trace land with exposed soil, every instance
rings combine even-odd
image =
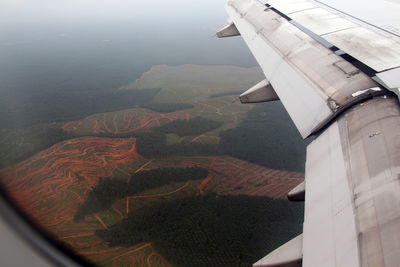
[[[255,105],[243,105],[238,102],[237,92],[246,89],[260,80],[262,76],[258,68],[243,68],[231,66],[201,66],[193,65],[171,66],[155,66],[132,83],[118,89],[118,94],[134,96],[128,92],[140,90],[140,96],[147,90],[151,90],[151,96],[146,96],[143,105],[134,100],[131,107],[126,102],[120,110],[114,106],[102,111],[97,106],[91,114],[70,120],[41,122],[40,129],[50,129],[46,135],[32,137],[32,127],[4,130],[0,136],[0,144],[16,158],[0,170],[1,183],[11,198],[30,219],[47,231],[56,239],[89,261],[102,266],[142,266],[215,265],[214,260],[219,259],[218,264],[230,264],[234,261],[247,265],[273,247],[301,231],[302,206],[285,202],[287,192],[303,180],[304,144],[298,135],[282,106],[278,103]],[[144,223],[131,219],[141,214],[155,218],[160,211],[167,209],[174,210],[185,201],[189,203],[202,203],[224,207],[228,201],[235,203],[237,210],[217,209],[214,217],[230,221],[233,225],[228,235],[238,235],[233,241],[238,249],[236,257],[229,251],[233,249],[215,237],[200,242],[189,251],[172,242],[174,231],[167,229],[169,221],[153,223],[154,228],[143,230],[143,236],[133,240],[118,239],[118,234],[125,235],[134,232],[121,232],[118,225],[134,225],[137,232]],[[116,197],[110,197],[110,202],[77,220],[76,213],[88,200],[88,196],[95,191],[100,182],[106,180],[118,190],[118,183],[124,185],[147,171],[176,169],[191,170],[190,166],[205,170],[203,176],[189,175],[180,179],[163,180],[130,195],[112,192]],[[242,226],[249,222],[250,217],[258,218],[267,229],[265,235],[275,230],[276,236],[268,236],[256,242],[268,241],[268,247],[250,248],[236,232],[235,224]],[[198,218],[200,213],[184,207],[181,214],[181,230],[193,228],[193,232],[176,234],[184,242],[195,243],[196,236],[211,234],[212,225],[207,223],[193,227],[195,222],[184,218]],[[279,214],[279,208],[293,211],[273,221],[266,213]],[[255,202],[254,212],[243,217],[240,209],[251,209],[245,205]],[[166,234],[164,238],[155,238],[148,234],[155,229]],[[257,236],[256,229],[240,229],[249,236]],[[204,219],[213,214],[198,207]],[[194,261],[182,261],[182,256],[198,258]],[[175,248],[175,258],[166,247]],[[214,248],[213,242],[221,248],[208,250],[203,247]],[[180,103],[175,106],[168,107],[168,103]],[[285,145],[285,140],[289,140],[289,145]],[[192,239],[183,239],[189,235]],[[268,206],[268,212],[263,208]]]

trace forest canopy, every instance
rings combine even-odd
[[[208,170],[200,167],[170,167],[166,168],[162,168],[142,171],[132,175],[129,181],[107,178],[100,180],[98,184],[89,192],[86,201],[79,207],[74,219],[79,221],[87,215],[109,208],[114,201],[129,196],[154,188],[162,186],[169,183],[178,182],[182,182],[190,180],[196,180],[205,178],[208,174]]]
[[[301,203],[291,203],[285,200],[272,199],[267,197],[233,196],[222,196],[210,193],[204,196],[194,196],[156,204],[130,212],[127,218],[112,226],[107,230],[98,230],[97,234],[112,246],[124,246],[137,244],[143,242],[150,242],[155,249],[172,264],[178,266],[249,266],[261,258],[267,253],[301,232],[302,228],[303,210]]]
[[[256,105],[253,109],[249,111],[247,118],[242,121],[236,128],[230,129],[220,133],[221,141],[218,150],[218,154],[226,154],[270,168],[291,170],[304,172],[304,167],[306,147],[308,142],[302,139],[283,106],[280,102],[272,102],[270,103],[261,103]]]

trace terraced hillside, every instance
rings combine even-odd
[[[65,123],[61,128],[68,132],[72,132],[78,135],[87,135],[116,134],[114,135],[123,134],[128,134],[143,129],[149,129],[156,126],[159,126],[164,123],[179,119],[189,119],[190,115],[183,112],[174,112],[166,114],[153,112],[142,108],[134,108],[115,112],[101,113],[90,116],[80,120]]]
[[[59,129],[56,134],[65,133],[58,143],[46,143],[36,139],[23,138],[26,131],[7,129],[7,140],[12,137],[12,133],[19,134],[19,150],[28,139],[32,144],[29,148],[32,155],[0,170],[1,183],[18,206],[33,220],[61,242],[95,264],[106,266],[185,266],[229,264],[247,265],[301,230],[302,207],[283,200],[290,189],[302,181],[303,177],[301,170],[286,170],[269,165],[251,155],[246,159],[236,157],[236,151],[221,149],[221,143],[230,148],[229,142],[236,142],[238,134],[246,126],[251,137],[253,133],[264,132],[263,127],[279,127],[262,140],[273,157],[286,157],[273,145],[281,131],[288,131],[287,136],[294,136],[293,154],[302,153],[296,134],[284,125],[265,124],[270,119],[267,113],[281,114],[283,119],[287,115],[280,105],[265,106],[242,105],[238,103],[235,93],[254,84],[261,76],[258,68],[242,68],[230,66],[207,66],[186,65],[182,66],[156,66],[133,83],[123,87],[119,91],[157,88],[161,88],[148,105],[154,108],[132,107],[118,111],[97,113],[78,120],[48,124]],[[77,219],[76,215],[95,192],[101,192],[109,202],[95,207]],[[212,229],[221,224],[231,225],[225,237],[232,236],[238,250],[234,253],[227,243],[230,239],[216,237]],[[239,233],[262,238],[253,240],[267,246],[251,246],[244,241]],[[189,174],[179,177],[157,177],[158,173],[175,173],[170,170],[183,170]],[[136,182],[137,177],[145,177],[147,171],[153,171],[157,181]],[[182,103],[177,111],[165,112],[165,106],[159,103]],[[180,211],[179,205],[185,206],[180,214],[172,218],[166,215],[162,210]],[[175,233],[183,243],[195,244],[196,236],[199,243],[188,250],[174,238]],[[130,233],[120,231],[120,224],[134,225]],[[264,229],[261,236],[258,232],[260,228],[244,226],[249,224],[261,225]],[[133,233],[142,237],[126,240],[121,238]],[[194,175],[189,167],[196,167],[202,175]],[[223,208],[229,202],[235,203],[235,209]],[[246,216],[242,211],[251,209],[252,205],[257,208]],[[242,146],[249,142],[243,139],[243,143],[233,143],[232,146]],[[135,216],[146,218],[146,222],[134,220]],[[208,239],[200,240],[200,236],[213,235]],[[197,259],[187,262],[181,257]],[[252,123],[242,124],[249,117]],[[273,219],[270,214],[282,214]],[[174,229],[171,225],[179,225],[180,229]],[[154,230],[158,237],[150,235]],[[220,222],[210,218],[221,218]],[[283,209],[291,212],[280,213]],[[218,245],[221,249],[211,249]],[[215,205],[221,208],[211,209]]]

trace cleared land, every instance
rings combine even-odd
[[[78,208],[84,201],[89,191],[97,184],[100,179],[109,178],[127,180],[131,173],[139,168],[148,161],[136,153],[136,142],[134,138],[126,139],[111,139],[90,137],[64,141],[40,153],[33,157],[14,166],[2,170],[0,175],[5,178],[2,182],[13,200],[37,223],[42,226],[58,239],[70,246],[78,253],[97,263],[129,261],[129,256],[135,252],[140,256],[136,261],[145,263],[149,257],[156,258],[156,254],[150,246],[143,247],[139,245],[126,247],[110,248],[100,239],[93,234],[95,230],[106,228],[119,220],[118,208],[109,212],[93,214],[83,222],[73,221]],[[162,258],[158,256],[158,262],[164,262]]]
[[[91,135],[112,134],[116,135],[121,134],[128,134],[139,130],[148,129],[179,119],[187,119],[189,114],[182,112],[174,112],[166,114],[153,112],[142,108],[136,108],[134,109],[129,109],[116,112],[112,112],[96,114],[77,121],[67,122],[61,128],[66,131],[79,135]]]
[[[166,248],[171,245],[171,239],[165,237],[166,242],[146,237],[142,240],[124,244],[116,242],[111,245],[105,235],[99,234],[101,230],[118,230],[118,224],[130,217],[149,211],[149,218],[158,217],[153,214],[166,207],[175,211],[177,203],[191,202],[198,211],[207,212],[197,206],[202,201],[211,207],[216,203],[220,203],[219,196],[229,202],[248,198],[250,204],[257,197],[257,203],[269,202],[266,197],[285,198],[288,191],[303,180],[303,173],[264,167],[262,159],[254,158],[257,153],[245,154],[246,146],[231,151],[224,148],[241,145],[240,133],[250,132],[249,139],[257,132],[273,134],[262,127],[284,127],[278,124],[267,124],[266,113],[280,116],[281,109],[253,109],[254,105],[240,105],[232,92],[244,90],[260,80],[262,76],[258,68],[242,68],[230,66],[205,66],[185,65],[181,66],[155,66],[136,81],[120,89],[121,95],[132,90],[152,90],[152,99],[147,105],[159,108],[159,112],[140,107],[129,108],[111,112],[99,109],[98,113],[76,120],[60,123],[42,124],[36,127],[57,129],[40,134],[50,138],[53,142],[45,142],[43,138],[33,136],[31,131],[10,129],[6,131],[7,137],[1,140],[11,140],[14,133],[20,150],[24,150],[24,144],[30,143],[24,155],[20,162],[0,170],[1,182],[15,202],[24,210],[27,215],[58,239],[84,257],[97,264],[111,266],[164,266],[179,265],[179,260],[169,257]],[[74,220],[74,216],[101,180],[111,183],[127,184],[142,172],[171,167],[199,167],[206,171],[201,177],[186,177],[177,180],[168,179],[154,187],[147,187],[119,198],[111,198],[110,203],[85,216],[81,221]],[[271,247],[300,231],[302,218],[293,218],[288,215],[292,221],[277,239],[268,236]],[[212,255],[203,255],[210,265],[217,264],[211,260],[227,256],[221,263],[235,263],[235,255],[215,249]],[[191,229],[199,215],[187,208],[187,219],[176,217],[182,228]],[[239,225],[246,225],[246,221],[241,219],[240,208],[229,214],[221,214],[221,218],[235,217]],[[268,135],[261,139],[265,144],[262,148],[271,152],[277,147],[267,145],[277,141]],[[222,240],[210,237],[210,244],[203,240],[202,246],[208,244],[211,248],[218,244],[225,246]],[[217,122],[211,127],[203,127],[189,122],[196,117],[199,122]],[[179,103],[180,110],[172,111],[163,109],[167,103]],[[265,210],[259,208],[255,215],[264,218]],[[244,261],[250,263],[259,252],[252,251],[252,256]],[[165,221],[153,228],[160,230],[169,222]],[[302,214],[302,207],[295,206],[296,214]],[[207,228],[213,225],[203,225],[205,233],[212,233]],[[291,152],[298,153],[300,148],[296,145]],[[183,241],[190,242],[197,240],[194,236]],[[242,154],[248,158],[233,158]],[[216,196],[217,200],[209,198],[210,194]],[[267,231],[272,231],[281,221]],[[252,229],[246,229],[246,233],[251,234]],[[237,202],[237,207],[246,207]],[[159,88],[156,95],[153,88]],[[198,236],[201,231],[192,233]],[[246,123],[249,118],[252,123]],[[285,205],[292,205],[284,201]]]

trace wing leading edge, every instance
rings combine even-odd
[[[218,33],[219,37],[230,36],[225,29],[235,30],[235,36],[241,35],[263,70],[266,78],[240,96],[243,103],[250,103],[281,100],[303,138],[314,135],[315,139],[307,148],[305,183],[295,188],[288,196],[291,200],[305,200],[305,212],[303,234],[284,245],[257,262],[254,266],[396,266],[400,260],[400,185],[400,112],[398,99],[391,91],[399,94],[400,46],[399,39],[347,16],[316,1],[308,0],[270,0],[265,4],[252,0],[230,0],[226,7],[232,23]]]

